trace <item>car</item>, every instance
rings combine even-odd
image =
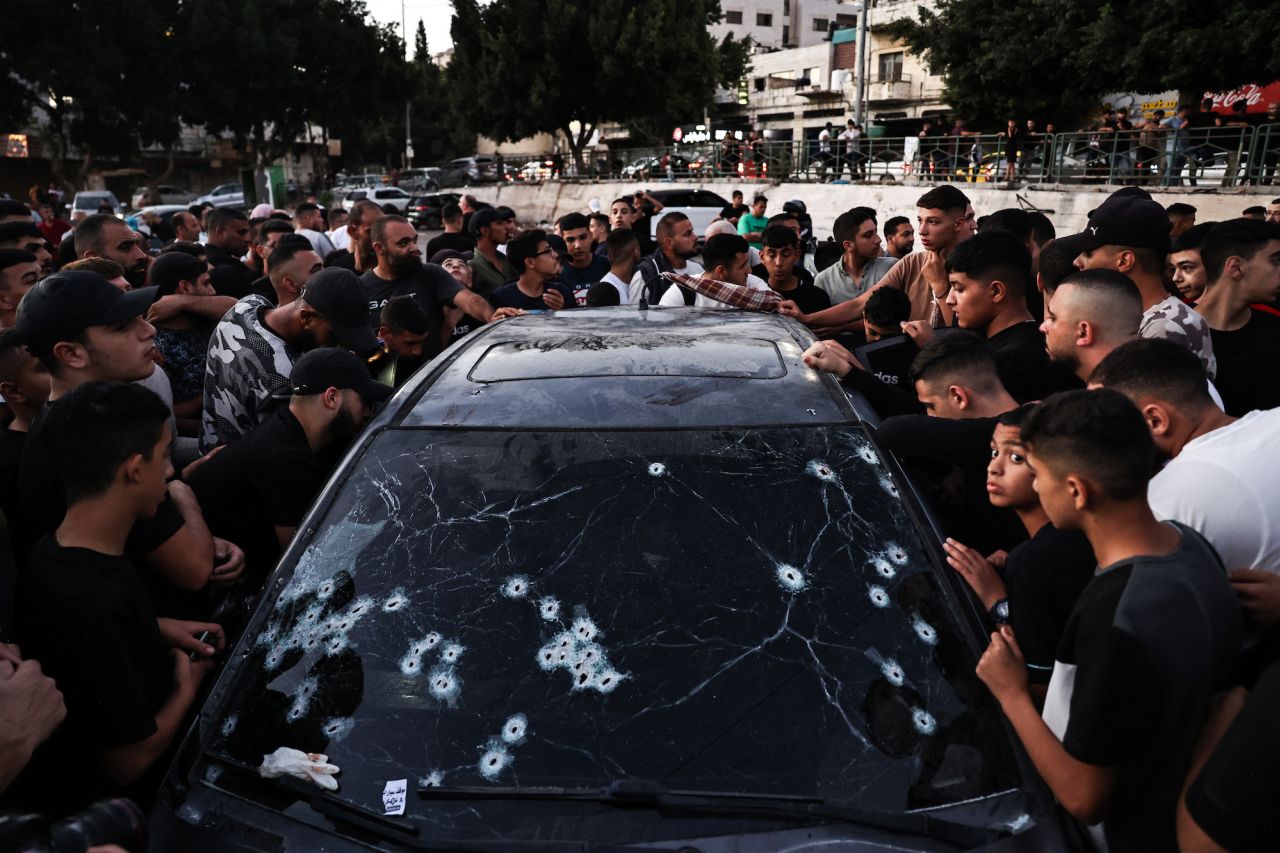
[[[210,204],[215,207],[244,206],[245,200],[243,186],[238,183],[226,183],[217,186],[208,193],[197,198],[195,204]]]
[[[442,216],[443,208],[449,204],[458,204],[461,198],[460,194],[446,192],[414,196],[410,200],[407,207],[406,216],[416,227],[428,230],[436,230],[442,227]]]
[[[400,173],[398,186],[410,193],[434,192],[439,189],[442,172],[440,167],[409,168]]]
[[[367,199],[376,202],[381,208],[391,204],[401,215],[405,212],[410,200],[411,196],[399,187],[385,186],[373,186],[351,190],[343,197],[342,206],[346,210],[350,211],[358,201]]]
[[[243,844],[257,850],[958,850],[998,844],[1001,850],[1067,851],[1068,824],[973,670],[986,638],[978,607],[943,559],[938,529],[902,471],[879,446],[870,408],[800,358],[813,337],[801,325],[777,314],[625,306],[528,315],[483,326],[420,370],[366,427],[300,525],[167,774],[149,821],[152,849],[197,852]],[[264,778],[258,769],[283,746],[319,757],[338,770],[325,787],[292,777]]]
[[[681,212],[688,216],[693,226],[700,246],[703,242],[703,236],[708,225],[718,217],[722,209],[729,206],[729,202],[715,192],[699,189],[661,189],[648,192],[664,205],[663,210],[652,218],[651,237],[656,238],[657,223],[666,215],[672,212]]]
[[[495,182],[499,180],[498,166],[493,157],[482,155],[456,158],[442,168],[440,187],[467,186],[480,183]]]
[[[131,198],[131,207],[137,209],[157,205],[181,205],[188,206],[196,200],[196,194],[172,185],[153,185],[139,187],[134,192]]]
[[[714,170],[714,163],[701,154],[665,152],[648,157],[639,158],[623,168],[621,176],[625,179],[656,179],[676,177],[688,178],[705,174],[709,176]]]
[[[522,182],[539,182],[552,179],[555,162],[549,157],[525,162],[519,169],[516,176],[516,180]]]
[[[97,214],[104,203],[110,205],[112,214],[120,215],[122,206],[112,191],[82,191],[76,193],[72,201],[70,209],[72,213],[83,212],[87,215]]]

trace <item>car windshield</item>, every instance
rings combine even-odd
[[[341,769],[338,797],[380,813],[383,784],[596,788],[621,779],[659,780],[670,789],[800,795],[883,812],[949,804],[1019,787],[1018,771],[988,694],[974,678],[975,650],[958,618],[959,607],[927,555],[907,509],[867,433],[852,426],[688,431],[529,432],[387,429],[353,463],[312,538],[252,626],[210,729],[212,753],[253,767],[281,745],[324,754]]]

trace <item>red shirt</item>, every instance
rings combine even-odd
[[[67,221],[59,219],[41,221],[38,226],[48,242],[55,247],[59,245],[63,236],[71,229],[71,225]]]

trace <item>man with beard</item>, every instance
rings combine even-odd
[[[248,219],[242,211],[232,208],[224,207],[214,209],[209,212],[206,222],[207,231],[206,254],[208,262],[212,265],[211,280],[217,294],[241,299],[248,295],[257,276],[253,269],[241,261],[248,251],[250,227]]]
[[[373,406],[390,398],[393,388],[373,380],[361,359],[347,350],[324,346],[304,354],[293,366],[288,390],[292,392],[288,405],[277,409],[244,436],[194,469],[187,479],[200,502],[211,531],[240,543],[246,552],[247,583],[255,589],[288,544],[311,503],[368,418]]]
[[[233,442],[249,432],[288,398],[291,367],[301,354],[321,346],[339,345],[363,356],[377,349],[377,342],[368,324],[368,307],[359,278],[346,269],[322,270],[311,277],[297,300],[275,308],[264,297],[253,295],[240,300],[215,328],[210,344],[206,364],[200,450],[207,453],[212,447]]]
[[[419,303],[429,318],[428,335],[423,347],[423,358],[429,360],[443,350],[442,330],[445,306],[460,308],[468,315],[485,322],[520,313],[511,309],[495,312],[493,306],[483,297],[465,287],[439,265],[422,263],[415,227],[403,216],[389,215],[380,218],[373,223],[370,234],[377,262],[376,266],[361,277],[367,310],[367,325],[374,330],[380,326],[382,308],[392,299],[404,296],[412,297]]]
[[[109,214],[97,214],[86,217],[75,229],[75,245],[78,259],[98,257],[117,262],[125,271],[125,278],[131,288],[137,289],[145,285],[150,258],[143,248],[137,234],[122,220]]]
[[[661,218],[656,227],[657,249],[640,261],[630,283],[631,303],[639,303],[642,298],[650,305],[657,305],[665,291],[670,285],[667,279],[662,277],[662,273],[671,272],[691,276],[699,275],[704,272],[703,267],[690,259],[698,254],[694,229],[687,215],[679,212],[672,212]],[[693,305],[694,293],[686,290],[683,294],[685,305]]]
[[[19,249],[35,256],[39,262],[41,276],[49,275],[53,270],[52,255],[48,249],[44,235],[34,223],[29,221],[12,221],[0,223],[0,249]]]

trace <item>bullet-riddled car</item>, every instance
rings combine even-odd
[[[168,775],[151,824],[155,850],[433,849],[452,850],[1071,850],[1069,827],[973,671],[983,640],[978,615],[940,558],[937,532],[901,473],[879,448],[867,406],[800,361],[810,334],[786,318],[713,310],[612,308],[517,317],[472,333],[428,366],[370,424],[304,521]],[[338,769],[335,791],[298,778],[262,778],[259,765],[281,746],[323,756]]]

